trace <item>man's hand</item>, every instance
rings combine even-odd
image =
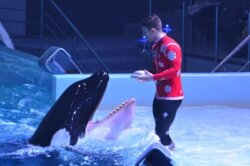
[[[140,80],[143,81],[149,81],[153,80],[153,74],[146,70],[137,70],[139,71],[135,71],[131,76],[131,78],[135,78]]]

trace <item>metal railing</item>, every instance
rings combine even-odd
[[[9,23],[15,23],[27,25],[33,25],[37,27],[39,27],[39,43],[40,51],[38,52],[42,53],[46,48],[44,47],[45,41],[45,31],[46,31],[51,35],[52,35],[55,40],[55,45],[60,44],[60,42],[62,46],[62,40],[60,40],[60,37],[63,37],[63,42],[73,43],[73,49],[74,57],[77,50],[76,41],[76,37],[82,41],[77,44],[83,48],[87,48],[92,55],[92,57],[96,59],[101,66],[102,69],[108,72],[109,72],[109,70],[97,53],[95,51],[83,36],[72,22],[68,18],[55,2],[52,0],[46,1],[46,3],[50,3],[50,7],[51,5],[65,21],[71,29],[72,32],[73,30],[73,37],[71,38],[69,34],[68,35],[65,31],[55,18],[50,15],[45,9],[44,0],[40,0],[41,4],[40,11],[35,10],[21,9],[12,8],[6,7],[1,7],[0,9],[2,10],[13,11],[13,12],[17,11],[39,15],[40,19],[36,20],[32,22],[23,21],[7,20],[9,19],[0,20]],[[45,19],[49,20],[50,24],[46,23]],[[26,51],[28,50],[23,50]]]
[[[233,50],[233,51],[228,54],[216,67],[212,70],[212,73],[215,72],[230,59],[244,46],[247,44],[250,39],[250,35],[249,35],[234,49]],[[239,70],[241,71],[246,68],[249,63],[249,61]]]
[[[72,29],[73,30],[75,35],[77,35],[90,51],[102,66],[103,67],[105,71],[109,72],[109,70],[107,66],[106,66],[98,55],[95,51],[90,45],[87,41],[75,26],[70,20],[59,7],[53,0],[49,0],[49,1],[60,14],[66,21]],[[42,4],[41,14],[42,15],[43,10],[43,6]],[[41,3],[43,3],[44,0],[41,0]]]
[[[214,51],[213,55],[214,63],[217,67],[220,58],[219,53],[221,54],[220,50],[221,48],[220,43],[219,43],[222,39],[224,37],[236,38],[234,39],[239,40],[239,36],[228,36],[228,34],[224,34],[224,31],[219,32],[219,27],[225,24],[221,21],[227,21],[222,19],[224,18],[219,17],[222,10],[221,9],[224,4],[215,2],[216,3],[210,3],[206,5],[208,5],[213,8],[214,8],[214,17],[209,18],[212,26],[214,26],[212,31],[212,29],[205,33],[209,33],[210,38],[214,40],[209,44],[214,43],[213,47],[211,47]],[[193,0],[187,1],[188,0],[183,0],[182,8],[183,15],[182,22],[183,28],[190,28],[186,25],[185,21],[188,14],[186,9],[188,6],[193,4]],[[246,9],[248,14],[246,23],[248,26],[248,35],[250,35],[250,7],[246,5],[244,6],[240,4],[233,4],[230,2],[225,2],[227,3],[235,6],[235,8],[237,7]],[[186,45],[185,41],[187,37],[188,33],[187,32],[186,34],[184,29],[183,32],[182,40],[181,38],[182,44],[183,52],[186,52],[185,47],[186,49]],[[247,55],[248,57],[248,62],[250,59],[250,43],[249,41],[248,47],[248,51]],[[191,38],[190,42],[192,42],[192,31],[193,33],[195,28],[191,27],[191,33],[189,34]],[[186,58],[184,55],[184,72],[185,70],[186,62]],[[200,31],[202,33],[203,29],[198,29],[194,32],[196,32]],[[207,18],[200,18],[200,20],[209,19]],[[189,19],[191,23],[192,21],[193,23],[193,19]],[[232,32],[236,30],[232,29]],[[250,68],[249,66],[249,70],[250,72]],[[202,55],[201,58],[202,60]]]

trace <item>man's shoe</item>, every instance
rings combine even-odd
[[[174,151],[175,151],[175,143],[173,141],[168,145],[166,146],[169,150]]]

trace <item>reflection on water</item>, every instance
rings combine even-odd
[[[80,140],[76,146],[72,147],[50,147],[44,148],[28,145],[27,141],[33,133],[43,117],[52,105],[49,91],[43,88],[32,85],[24,84],[26,85],[0,85],[0,163],[3,165],[62,165],[117,166],[130,166],[134,164],[138,156],[152,143],[157,141],[153,132],[154,126],[150,107],[137,106],[135,119],[131,128],[123,132],[121,136],[115,141],[102,140],[94,137],[88,136]],[[218,166],[241,165],[250,165],[250,161],[249,157],[250,153],[250,132],[249,127],[250,122],[249,109],[241,109],[222,107],[208,106],[210,107],[202,107],[182,108],[178,111],[176,119],[172,127],[170,132],[177,145],[177,149],[172,155],[175,165],[186,166],[207,166],[214,165]],[[106,116],[110,110],[98,110],[93,119],[99,119]]]

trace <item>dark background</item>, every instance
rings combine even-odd
[[[91,35],[115,35],[119,34],[124,33],[124,25],[126,22],[133,23],[139,22],[144,16],[148,15],[148,8],[149,6],[146,0],[71,0],[73,1],[65,0],[57,0],[55,1],[58,5],[64,12],[68,18],[72,21],[77,28],[86,35],[90,34]],[[40,10],[40,3],[36,3],[39,1],[27,0],[27,8],[34,10]],[[45,10],[53,16],[58,14],[58,12],[54,10],[44,0],[45,4]],[[39,20],[40,16],[31,14],[32,13],[27,13],[28,21],[32,21]]]
[[[142,68],[150,68],[151,56],[149,50],[150,44],[141,43],[139,40],[142,36],[140,26],[140,22],[143,18],[151,13],[159,15],[162,20],[163,26],[167,24],[173,29],[168,35],[173,38],[182,46],[184,58],[184,71],[195,72],[210,71],[242,41],[248,34],[248,23],[250,8],[250,0],[244,0],[150,0],[53,0],[59,7],[77,30],[86,40],[97,54],[112,71],[119,72],[130,72]],[[23,51],[39,56],[52,45],[65,48],[83,68],[86,66],[91,70],[95,69],[98,63],[96,58],[83,40],[63,17],[54,7],[49,0],[43,0],[44,4],[43,17],[41,17],[41,4],[42,0],[0,0],[0,17],[1,21],[9,33],[17,49]],[[248,58],[248,50],[247,45],[232,58],[237,61],[235,64],[242,66]],[[215,25],[216,25],[215,12],[216,7],[213,3],[217,3],[218,9],[218,33],[216,36]],[[13,8],[7,10],[2,7]],[[192,10],[198,6],[198,10]]]

